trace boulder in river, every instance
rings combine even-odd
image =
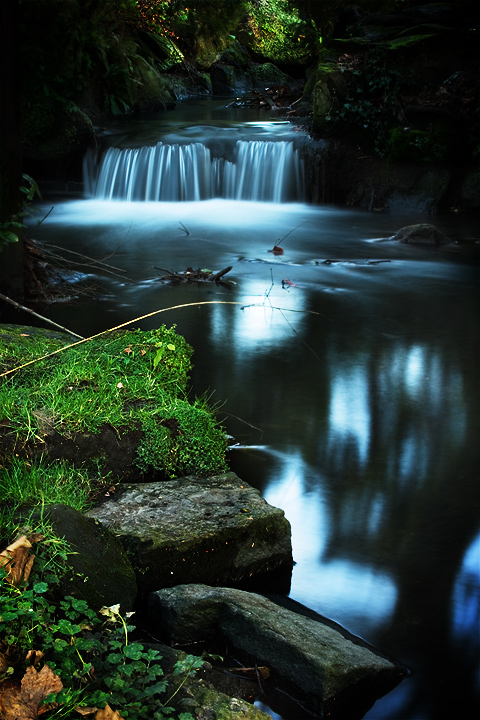
[[[266,582],[273,591],[288,591],[292,567],[291,527],[282,510],[271,506],[263,499],[258,491],[242,481],[232,471],[223,474],[204,478],[189,476],[169,481],[120,485],[114,496],[90,510],[87,514],[112,530],[118,537],[129,554],[135,569],[140,590],[146,592],[183,583],[202,582],[212,585],[227,585],[259,588]]]
[[[421,245],[432,245],[436,246],[448,244],[452,241],[433,225],[426,223],[420,223],[406,226],[397,231],[390,239],[402,243]]]
[[[312,612],[301,614],[260,595],[230,588],[214,588],[198,584],[163,589],[150,594],[149,603],[149,622],[153,632],[164,636],[170,643],[183,645],[215,638],[225,643],[252,666],[268,666],[276,687],[291,694],[317,717],[355,720],[362,717],[375,701],[393,689],[409,673],[404,667],[382,655],[372,647],[340,626]]]

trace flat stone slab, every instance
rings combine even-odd
[[[202,582],[211,585],[255,586],[255,582],[267,582],[271,592],[288,590],[292,566],[291,527],[282,510],[269,505],[256,490],[243,481],[233,472],[223,474],[206,478],[189,476],[169,481],[120,485],[112,498],[90,510],[87,514],[109,528],[120,539],[135,569],[140,591],[147,592],[184,583]]]
[[[215,637],[242,654],[252,666],[268,666],[278,687],[290,693],[319,718],[327,718],[340,720],[362,718],[375,701],[393,689],[408,673],[404,667],[385,657],[369,645],[340,626],[316,615],[314,619],[286,608],[260,595],[230,588],[214,588],[196,584],[160,590],[149,596],[149,623],[153,631],[166,637],[170,643],[185,645]]]

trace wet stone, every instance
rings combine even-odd
[[[268,504],[257,490],[245,483],[233,471],[216,476],[204,478],[189,476],[169,481],[120,485],[115,495],[86,513],[114,532],[125,548],[135,569],[140,590],[144,593],[184,583],[203,582],[212,585],[231,585],[235,587],[257,588],[266,587],[288,592],[292,566],[291,529],[283,511]]]

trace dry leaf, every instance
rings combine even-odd
[[[112,710],[108,704],[107,704],[103,710],[98,710],[94,720],[124,720],[117,711]]]
[[[21,536],[0,553],[0,567],[5,567],[7,574],[6,579],[11,584],[17,586],[28,580],[34,561],[35,555],[29,555],[32,545],[45,539],[43,535],[39,533],[34,533],[27,539],[26,535]]]
[[[30,660],[31,664],[31,665],[36,666],[40,660],[44,657],[44,653],[40,650],[34,650],[32,649],[27,652],[26,657],[26,662]]]
[[[75,711],[83,717],[85,717],[89,715],[93,715],[99,709],[96,707],[81,707],[79,706],[75,708]]]
[[[62,691],[63,685],[60,679],[46,664],[39,673],[33,666],[28,667],[19,688],[18,684],[8,681],[2,684],[2,692],[0,698],[0,720],[37,720],[42,711],[39,707],[42,700],[51,693],[56,693]]]
[[[0,553],[0,567],[5,567],[7,574],[6,580],[13,585],[18,586],[22,580],[28,579],[33,562],[33,556],[29,559],[29,552],[32,546],[30,542],[25,536],[21,536]]]

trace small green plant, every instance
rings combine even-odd
[[[37,183],[28,175],[24,174],[22,177],[26,181],[25,185],[20,186],[19,190],[24,196],[21,211],[13,215],[10,220],[0,224],[0,250],[7,244],[18,242],[19,235],[16,229],[23,228],[23,218],[32,214],[31,204],[36,194],[41,199],[41,195]]]
[[[44,504],[62,503],[81,511],[89,508],[92,494],[97,486],[104,486],[107,479],[98,469],[73,468],[71,464],[65,461],[48,462],[44,457],[34,460],[24,460],[18,457],[13,457],[6,467],[0,467],[0,495],[2,502],[0,509],[0,542],[6,543],[16,530],[19,516],[26,517],[36,510],[42,511]]]
[[[173,676],[184,675],[183,680],[169,693],[169,681],[160,665],[161,655],[157,650],[150,648],[146,650],[142,644],[130,641],[130,633],[136,628],[126,623],[131,613],[122,618],[119,606],[103,608],[97,614],[84,601],[68,596],[59,601],[52,600],[47,583],[34,578],[30,586],[22,590],[7,582],[4,570],[0,569],[0,652],[5,668],[0,676],[0,683],[7,678],[14,680],[22,677],[32,657],[42,652],[40,664],[48,666],[64,685],[61,690],[48,695],[43,699],[45,720],[52,718],[70,718],[75,708],[108,706],[118,710],[124,720],[163,720],[176,716],[169,704],[187,678],[203,666],[203,659],[187,655],[174,666]],[[181,713],[178,720],[194,720],[189,713]]]

